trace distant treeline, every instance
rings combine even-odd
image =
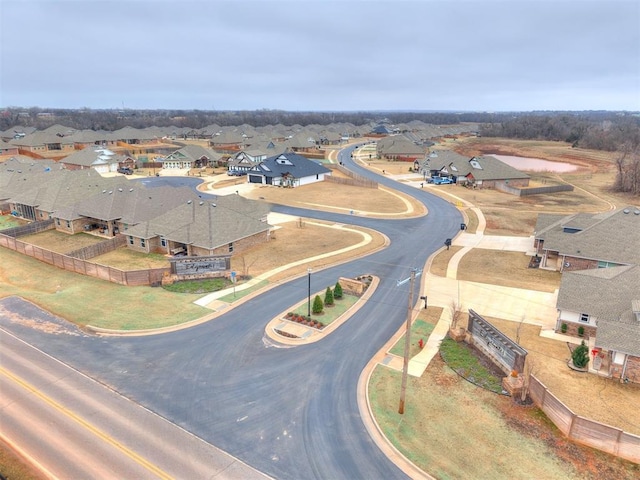
[[[522,114],[500,122],[482,124],[479,131],[482,136],[493,137],[561,141],[568,142],[577,147],[600,150],[613,151],[629,148],[634,149],[640,146],[640,116],[627,113],[603,112],[586,112],[573,114],[560,113],[540,115]]]
[[[171,126],[201,129],[214,124],[223,127],[247,124],[256,127],[281,124],[286,126],[297,125],[306,126],[311,124],[322,125],[337,123],[349,123],[357,126],[382,123],[391,124],[407,124],[415,120],[436,125],[453,125],[461,123],[475,123],[479,125],[479,133],[484,136],[495,137],[565,141],[579,147],[611,151],[620,150],[623,145],[637,147],[640,143],[640,117],[637,113],[604,111],[560,112],[543,111],[535,112],[386,112],[367,111],[355,112],[298,112],[266,109],[250,111],[160,110],[141,110],[54,109],[9,107],[0,113],[0,130],[4,131],[15,126],[31,126],[42,130],[55,123],[77,129],[114,131],[124,127],[144,128],[152,126],[164,127]]]

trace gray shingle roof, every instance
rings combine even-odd
[[[565,255],[623,264],[640,264],[640,209],[632,206],[625,208],[599,214],[590,214],[570,215],[536,232],[536,238],[544,239],[544,248]],[[573,228],[583,228],[578,233],[567,233],[562,229],[566,226]]]
[[[261,174],[266,177],[277,178],[281,177],[285,174],[289,174],[295,178],[302,178],[315,175],[330,173],[330,170],[319,163],[312,161],[301,155],[293,153],[284,153],[267,158],[249,172]]]
[[[215,201],[195,199],[190,202],[183,202],[173,209],[160,216],[129,229],[126,234],[142,238],[150,238],[156,236],[163,236],[169,240],[208,249],[220,247],[258,233],[267,231],[270,227],[264,220],[268,211],[268,205],[260,202],[249,200],[237,195],[219,196]]]

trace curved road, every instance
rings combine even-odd
[[[245,462],[258,470],[279,479],[389,479],[406,477],[378,448],[368,435],[357,407],[356,390],[359,375],[368,361],[405,321],[408,284],[398,287],[395,280],[407,278],[412,267],[422,268],[429,256],[458,232],[461,216],[457,209],[442,199],[375,174],[353,164],[349,158],[352,147],[340,152],[340,160],[358,173],[416,197],[427,206],[430,215],[413,219],[384,220],[276,206],[274,211],[369,227],[384,232],[392,242],[388,248],[361,259],[313,273],[311,291],[317,291],[335,283],[339,276],[352,277],[366,272],[380,277],[381,283],[371,300],[334,333],[321,342],[293,348],[277,348],[264,339],[264,327],[270,319],[307,296],[307,277],[300,278],[268,291],[211,322],[169,334],[145,337],[104,338],[100,337],[53,335],[2,321],[2,326],[19,337]]]

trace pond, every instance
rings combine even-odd
[[[501,161],[519,170],[524,171],[546,172],[563,173],[570,172],[578,170],[579,167],[575,165],[567,163],[550,161],[542,159],[514,156],[490,154]]]

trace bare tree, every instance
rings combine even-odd
[[[249,271],[250,267],[254,265],[258,259],[258,257],[257,256],[249,261],[248,261],[244,255],[243,255],[238,258],[242,270],[242,274],[244,278],[248,278],[249,276]]]
[[[449,307],[451,314],[451,330],[455,330],[457,327],[462,315],[462,312],[459,304],[454,300],[452,300]]]
[[[530,385],[531,376],[534,372],[535,366],[535,360],[531,356],[527,355],[525,362],[523,374],[523,387],[521,393],[521,401],[524,402],[528,396]]]
[[[525,317],[524,314],[521,318],[521,319],[516,328],[515,338],[515,342],[519,345],[520,345],[520,340],[521,330],[523,325],[525,321]]]

